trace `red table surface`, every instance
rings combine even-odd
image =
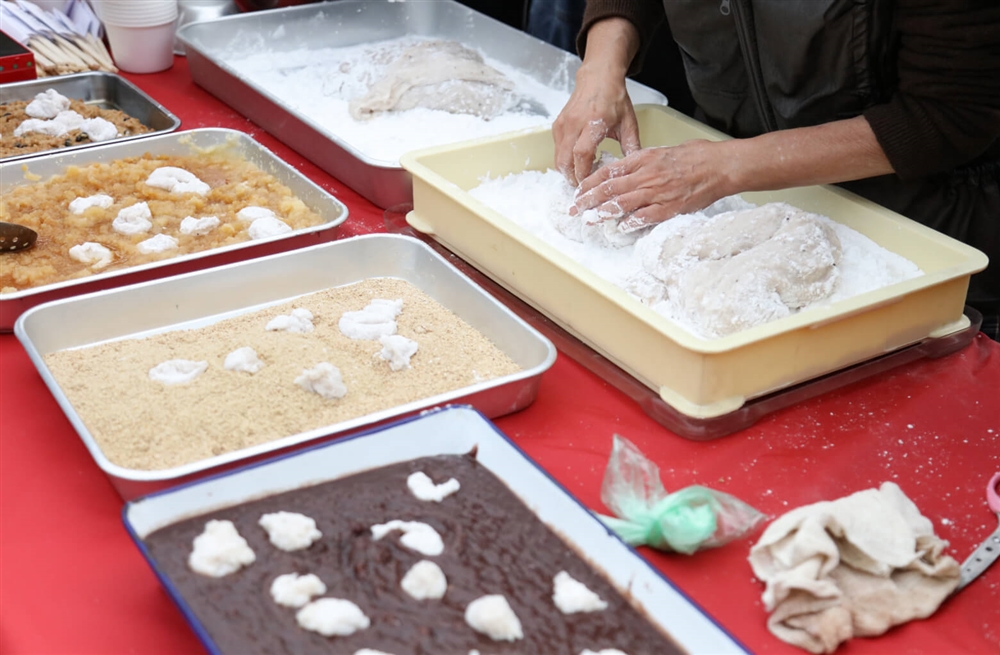
[[[525,410],[496,420],[497,426],[588,507],[604,512],[598,493],[615,432],[627,437],[658,465],[668,491],[696,483],[734,494],[774,518],[793,508],[895,481],[933,523],[938,535],[950,541],[950,553],[961,562],[998,524],[985,502],[985,483],[1000,466],[1000,345],[980,335],[962,351],[940,359],[919,361],[772,415],[747,430],[707,443],[677,437],[646,416],[632,400],[564,355],[543,376],[537,400]],[[0,653],[193,653],[203,649],[124,530],[121,514],[123,503],[91,457],[13,334],[0,335],[0,642]],[[690,556],[639,550],[683,592],[754,653],[802,653],[769,634],[760,597],[764,586],[753,576],[746,557],[759,532],[744,540]],[[837,651],[846,655],[869,653],[1000,653],[1000,564],[946,603],[930,618],[901,626],[876,639],[854,639]],[[127,77],[182,119],[181,129],[225,126],[246,132],[347,204],[351,212],[338,237],[383,231],[382,211],[192,83],[185,59],[178,57],[171,71]]]

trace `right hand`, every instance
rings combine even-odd
[[[632,103],[627,93],[624,76],[616,75],[600,62],[583,64],[578,71],[574,90],[569,100],[553,124],[553,135],[555,143],[555,166],[573,186],[578,186],[580,182],[591,174],[597,148],[604,139],[609,137],[618,141],[625,157],[640,148],[637,120]]]
[[[553,124],[553,135],[555,143],[555,166],[572,185],[576,186],[591,173],[597,148],[604,138],[611,137],[618,141],[625,157],[640,148],[636,116],[626,88],[626,75],[640,45],[639,33],[628,20],[616,16],[597,21],[587,31],[587,46],[583,62],[576,75],[576,85],[569,100]]]

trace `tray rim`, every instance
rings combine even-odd
[[[556,495],[563,495],[589,519],[601,526],[609,538],[621,546],[635,563],[645,569],[661,582],[693,611],[715,627],[721,636],[729,641],[735,652],[750,653],[748,648],[699,604],[649,561],[600,522],[591,510],[533,459],[497,426],[474,407],[459,404],[433,408],[416,416],[409,416],[393,422],[350,435],[331,443],[319,443],[298,451],[286,453],[165,489],[128,501],[121,510],[122,521],[129,535],[173,601],[183,614],[199,639],[210,652],[223,655],[181,595],[158,566],[131,521],[131,514],[146,503],[230,476],[281,463],[283,460],[310,456],[315,450],[334,448],[359,439],[368,438],[377,439],[377,435],[387,431],[405,429],[410,424],[443,415],[455,415],[466,414],[482,427],[483,440],[494,440],[502,448],[509,449],[518,460],[537,470]],[[587,553],[584,544],[572,542],[540,516],[529,500],[512,488],[509,482],[484,464],[540,521],[622,595],[629,601],[629,593],[618,586],[604,566],[599,566]],[[153,530],[161,529],[180,521],[201,516],[246,502],[238,501],[228,504],[215,506],[161,525]],[[316,480],[299,480],[299,488],[323,483],[372,469],[359,468],[343,475]],[[688,649],[670,630],[650,617],[645,619],[661,630],[683,651]],[[636,601],[630,601],[630,605],[639,612],[645,611]],[[281,490],[266,495],[281,494]],[[434,452],[419,456],[432,456]],[[411,457],[397,461],[408,461]]]
[[[6,293],[0,292],[0,301],[15,300],[91,283],[98,283],[177,264],[183,264],[201,259],[289,239],[338,227],[349,218],[349,209],[345,203],[310,179],[282,159],[278,155],[245,132],[230,128],[205,127],[145,136],[144,143],[172,139],[179,141],[192,135],[219,133],[230,139],[248,144],[276,162],[286,167],[305,183],[330,199],[341,211],[335,219],[317,225],[299,229],[287,234],[260,240],[248,240],[219,247],[105,272],[97,273],[84,277],[61,281]],[[6,160],[0,162],[0,175],[9,164],[18,168],[42,161],[91,155],[104,149],[113,149],[119,146],[119,142],[96,144],[89,148],[86,153],[63,155],[56,153],[42,153],[30,162],[10,162]],[[67,162],[66,166],[106,163],[115,159],[80,161]]]
[[[14,325],[14,332],[29,356],[38,372],[98,466],[106,475],[129,483],[160,483],[190,476],[202,477],[205,473],[287,449],[300,449],[302,445],[327,437],[334,437],[373,424],[381,423],[399,416],[453,401],[456,391],[462,391],[464,397],[503,385],[539,377],[553,365],[557,357],[557,350],[550,340],[498,300],[486,292],[439,254],[418,239],[404,235],[370,234],[315,245],[299,249],[134,284],[51,301],[31,308],[20,315]],[[513,321],[546,349],[546,356],[535,367],[404,404],[338,423],[322,426],[303,432],[171,468],[150,470],[127,468],[110,461],[62,390],[62,386],[48,368],[24,325],[35,314],[56,306],[85,303],[92,298],[156,287],[197,277],[205,277],[257,263],[263,267],[268,261],[291,257],[312,251],[338,248],[343,242],[390,239],[414,243],[413,247],[424,251],[455,275],[477,289],[486,300]],[[244,308],[244,313],[255,310]]]
[[[49,87],[64,85],[79,79],[92,79],[105,78],[116,79],[115,83],[126,87],[159,111],[170,121],[170,127],[152,131],[148,133],[118,137],[110,141],[81,144],[68,147],[0,158],[0,164],[31,159],[56,153],[76,152],[100,146],[158,136],[176,131],[181,126],[181,119],[163,105],[122,75],[106,71],[84,71],[78,73],[13,82],[0,85],[0,90],[27,88],[34,86]]]

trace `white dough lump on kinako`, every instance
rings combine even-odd
[[[632,287],[645,301],[654,304],[669,297],[681,308],[689,321],[710,337],[722,337],[793,313],[803,307],[829,298],[834,292],[840,279],[841,244],[829,220],[784,203],[770,203],[761,206],[722,213],[703,220],[672,219],[661,224],[639,248],[647,280]],[[648,276],[656,279],[660,285],[649,285]]]
[[[385,75],[371,86],[366,94],[349,102],[349,113],[357,120],[365,120],[383,112],[403,111],[420,107],[445,111],[458,114],[470,114],[489,119],[501,114],[514,104],[513,83],[502,73],[486,64],[480,54],[454,41],[433,40],[420,43],[406,49],[386,70]]]

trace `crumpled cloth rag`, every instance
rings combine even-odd
[[[934,534],[933,525],[895,483],[885,481],[880,488],[861,491],[837,500],[821,502],[791,510],[770,524],[750,552],[749,561],[756,576],[767,584],[762,599],[769,614],[768,627],[776,637],[813,653],[831,653],[848,638],[878,636],[895,625],[930,616],[960,583],[960,564],[943,553],[948,544]]]

